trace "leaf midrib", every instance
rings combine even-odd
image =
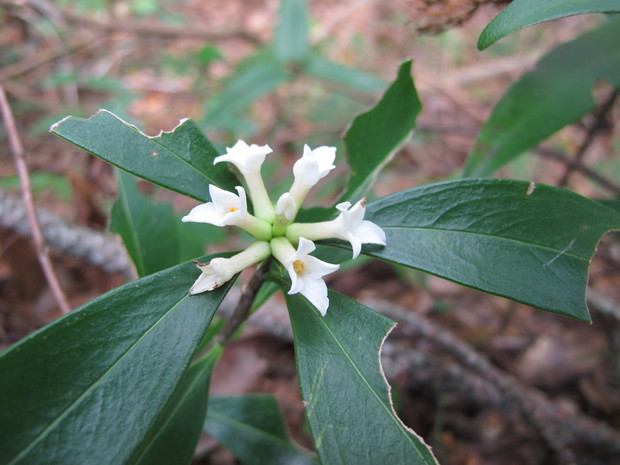
[[[325,322],[322,317],[318,319],[329,333],[358,375],[371,392],[382,407],[388,414],[389,418],[393,421],[404,436],[418,454],[425,464],[427,461],[413,440],[411,436],[405,428],[400,420],[396,418],[393,410],[386,406],[377,392],[372,387],[343,346],[331,329]],[[381,364],[380,357],[377,363]],[[380,354],[380,349],[378,353]]]
[[[572,253],[565,248],[561,249],[531,242],[527,242],[520,240],[503,236],[498,236],[486,233],[469,231],[454,229],[446,229],[427,227],[414,227],[392,226],[381,226],[382,229],[393,230],[402,230],[407,231],[411,230],[418,231],[430,231],[448,233],[456,233],[484,237],[518,244],[522,246],[533,247],[554,252],[558,254],[567,255],[583,262],[589,263],[589,259]]]
[[[12,465],[16,463],[26,454],[39,442],[77,406],[107,375],[115,369],[129,353],[133,351],[136,347],[157,325],[171,314],[189,295],[185,295],[148,328],[115,362],[87,387],[81,395],[65,408],[60,413],[47,427],[43,430],[23,449],[18,453],[8,465]]]

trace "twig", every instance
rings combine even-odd
[[[438,346],[451,355],[463,366],[485,379],[496,387],[509,401],[515,405],[529,422],[534,425],[553,450],[561,463],[570,465],[577,464],[575,454],[567,446],[575,438],[573,417],[570,424],[563,424],[564,417],[542,393],[522,386],[518,380],[494,367],[483,357],[466,344],[454,337],[451,333],[436,326],[429,321],[414,313],[398,308],[387,302],[373,302],[371,306],[394,318],[400,322],[404,333],[413,337],[422,337]],[[613,445],[620,451],[620,438],[618,433],[603,425],[598,425],[597,430],[600,436],[610,438]],[[591,430],[594,426],[587,420],[587,428]]]
[[[37,252],[38,259],[50,288],[59,307],[62,313],[68,313],[70,308],[53,268],[48,252],[38,221],[34,207],[31,188],[27,165],[25,161],[24,150],[16,128],[11,108],[3,88],[0,84],[0,110],[2,113],[11,149],[19,176],[21,185],[23,198],[31,227],[33,241]]]
[[[537,153],[546,158],[555,160],[568,166],[574,166],[575,170],[580,172],[603,187],[607,189],[616,195],[620,195],[620,186],[610,180],[587,167],[581,164],[569,159],[561,153],[555,150],[545,147],[540,146],[535,149]]]
[[[254,273],[249,281],[243,288],[242,293],[234,310],[228,319],[225,325],[215,338],[216,343],[225,344],[238,327],[247,319],[252,305],[264,281],[265,272],[269,269],[270,263],[268,262],[259,267]]]
[[[595,120],[589,128],[583,141],[578,148],[572,164],[567,165],[565,172],[558,183],[558,187],[565,187],[567,184],[571,175],[580,164],[586,152],[597,135],[604,128],[608,113],[610,112],[618,96],[619,92],[618,90],[614,90],[608,98],[598,110],[595,115]]]
[[[254,45],[261,45],[260,39],[249,33],[240,29],[233,29],[225,31],[219,31],[215,32],[203,27],[195,27],[189,26],[181,27],[169,26],[150,22],[119,20],[109,21],[100,21],[76,14],[66,9],[60,9],[61,13],[69,22],[82,24],[91,28],[100,29],[111,32],[123,32],[140,35],[146,35],[157,36],[166,38],[185,37],[191,37],[210,41],[230,39],[238,38],[244,40]]]

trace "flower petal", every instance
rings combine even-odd
[[[227,154],[219,156],[214,159],[214,164],[221,162],[229,162],[234,164],[244,176],[259,171],[266,155],[272,152],[272,150],[268,145],[260,146],[255,144],[249,145],[242,140],[239,140],[232,148],[226,147]]]

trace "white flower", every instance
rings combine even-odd
[[[339,227],[336,237],[350,242],[353,250],[353,259],[357,258],[361,250],[361,245],[367,243],[377,244],[385,246],[386,242],[385,232],[379,226],[372,222],[364,219],[366,206],[365,199],[361,199],[352,208],[350,202],[344,202],[335,206],[341,212],[339,216],[335,221]]]
[[[236,186],[239,196],[225,190],[221,189],[214,185],[209,185],[209,191],[212,201],[195,207],[191,210],[189,214],[182,218],[182,222],[196,222],[207,223],[222,227],[223,226],[232,225],[240,227],[259,239],[266,240],[271,239],[271,225],[249,214],[247,208],[247,201],[245,191],[242,186]]]
[[[292,196],[288,192],[281,195],[277,202],[275,212],[277,217],[282,217],[285,221],[289,222],[293,220],[295,216],[297,211],[297,207],[295,202]]]
[[[303,156],[293,166],[294,180],[290,193],[298,208],[299,208],[310,189],[322,178],[326,176],[335,167],[333,164],[336,154],[336,147],[322,146],[312,150],[305,144]]]
[[[285,268],[289,274],[292,284],[288,294],[301,293],[325,317],[329,304],[327,287],[322,277],[337,270],[339,265],[330,264],[309,255],[315,248],[314,242],[301,237],[296,251],[287,239],[281,237],[272,239],[271,244],[272,253]]]
[[[214,159],[214,164],[226,161],[234,164],[242,174],[246,182],[249,194],[254,205],[254,212],[257,217],[268,222],[274,221],[274,210],[265,187],[261,174],[261,167],[265,159],[266,155],[273,151],[268,145],[260,146],[253,144],[249,146],[244,141],[240,140],[231,148],[227,148],[227,154],[219,156]]]
[[[251,245],[245,250],[229,258],[215,258],[206,264],[195,262],[197,266],[202,272],[189,291],[191,295],[214,290],[220,287],[238,273],[247,267],[259,262],[271,255],[271,251],[268,243],[264,241],[257,241]]]
[[[382,245],[386,245],[386,237],[384,232],[379,226],[372,222],[364,219],[366,206],[364,198],[351,207],[351,202],[342,202],[335,207],[341,212],[337,218],[331,221],[316,223],[294,223],[288,226],[286,232],[286,236],[291,242],[295,243],[303,237],[312,240],[317,240],[333,238],[337,238],[350,242],[353,252],[353,259],[357,258],[361,250],[362,244],[369,243]]]
[[[260,146],[255,144],[249,145],[240,139],[232,148],[226,147],[227,154],[219,156],[214,159],[214,164],[225,161],[232,163],[236,166],[241,173],[245,177],[259,172],[267,154],[271,153],[272,149],[268,145]]]

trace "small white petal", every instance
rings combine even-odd
[[[300,293],[305,297],[319,310],[322,315],[325,315],[329,304],[326,285],[322,277],[337,270],[340,266],[325,262],[308,254],[316,249],[313,242],[303,237],[300,238],[298,247],[296,251],[282,261],[290,277],[292,285],[288,293],[291,294]]]
[[[198,205],[191,210],[189,214],[182,218],[182,222],[199,222],[212,224],[218,226],[235,225],[240,223],[248,217],[246,196],[244,190],[241,186],[237,186],[238,196],[232,193],[219,188],[210,184],[209,189],[212,201],[205,204]]]
[[[336,153],[336,147],[322,146],[312,150],[305,144],[303,156],[293,165],[294,181],[292,188],[291,186],[290,192],[298,206],[299,206],[309,191],[320,179],[324,177],[335,167],[333,163]]]
[[[353,255],[354,260],[358,256],[361,251],[361,244],[370,243],[386,245],[386,238],[385,233],[379,226],[372,222],[364,219],[365,211],[365,199],[362,199],[353,206],[348,202],[344,202],[336,206],[341,212],[339,216],[335,221],[339,226],[338,238],[349,241],[352,247]]]
[[[292,196],[288,192],[281,195],[277,202],[275,212],[277,216],[283,216],[286,220],[291,221],[293,220],[295,216],[297,211],[297,207],[294,200]]]
[[[226,147],[227,154],[219,156],[214,159],[214,164],[221,162],[229,162],[234,164],[244,176],[259,171],[261,166],[265,159],[266,155],[272,152],[272,150],[268,145],[260,146],[255,144],[249,145],[240,139],[232,148]]]
[[[235,273],[227,266],[230,261],[229,259],[221,258],[216,258],[207,264],[196,263],[196,265],[202,272],[196,281],[190,289],[189,293],[193,295],[196,294],[214,290],[220,287],[229,280],[230,280]]]

